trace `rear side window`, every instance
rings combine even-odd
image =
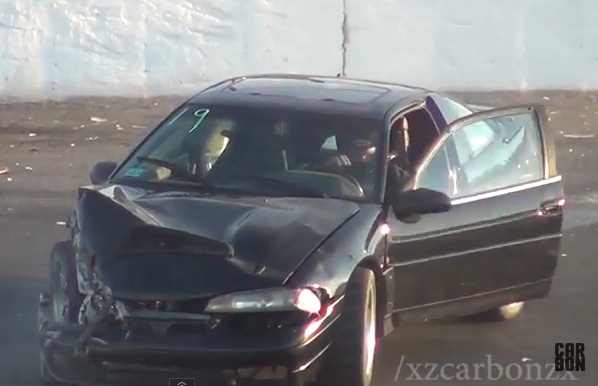
[[[336,136],[329,136],[325,141],[322,146],[322,149],[326,150],[337,151],[338,151],[338,147],[337,143]]]
[[[447,124],[450,124],[456,120],[466,116],[470,115],[474,112],[462,104],[450,98],[438,95],[434,95],[433,99],[436,103],[441,111],[447,122]]]

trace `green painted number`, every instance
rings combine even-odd
[[[188,108],[186,108],[182,110],[167,123],[168,126],[172,125],[175,121],[179,119],[186,111],[187,113]]]
[[[194,116],[198,118],[197,119],[194,125],[189,131],[189,133],[190,133],[197,129],[202,123],[211,111],[208,109],[197,109],[199,110],[195,111]]]

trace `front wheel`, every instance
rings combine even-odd
[[[48,315],[40,312],[38,323],[41,331],[44,327],[43,326],[49,322],[62,323],[71,323],[76,322],[80,305],[83,297],[78,291],[76,269],[74,257],[72,254],[71,245],[67,240],[56,244],[53,248],[50,255],[49,300],[51,309]],[[45,353],[45,349],[42,346],[40,354],[40,375],[45,385],[52,386],[61,384],[54,375]]]
[[[339,385],[348,386],[370,386],[372,382],[376,344],[376,323],[377,319],[376,306],[376,286],[374,273],[369,269],[358,267],[354,272],[347,287],[342,313],[339,319],[335,337],[325,361],[316,376],[317,386]]]
[[[50,299],[52,306],[54,321],[61,323],[72,323],[77,321],[79,309],[83,298],[78,289],[76,268],[75,261],[69,241],[63,241],[58,243],[53,247],[50,257]]]
[[[57,378],[55,377],[50,368],[44,355],[42,354],[40,357],[40,374],[43,382],[45,386],[60,386],[61,384]]]

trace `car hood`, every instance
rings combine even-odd
[[[158,192],[121,185],[111,185],[107,187],[84,187],[79,190],[78,221],[83,241],[99,263],[101,280],[109,285],[116,296],[139,299],[182,298],[211,296],[221,293],[281,285],[321,242],[360,210],[358,204],[342,200],[311,198],[283,198],[198,194],[179,192]]]

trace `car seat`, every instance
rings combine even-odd
[[[211,175],[235,174],[242,173],[258,174],[279,173],[288,170],[288,164],[285,150],[282,142],[279,137],[271,133],[262,133],[254,132],[250,127],[249,129],[236,131],[231,134],[230,142],[224,151],[212,167],[209,173]]]

